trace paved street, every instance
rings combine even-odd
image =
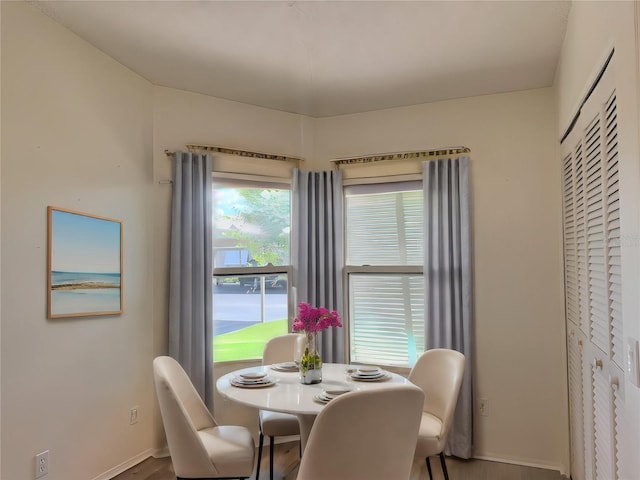
[[[248,288],[235,285],[214,286],[214,301],[213,305],[214,323],[214,335],[231,332],[260,322],[261,302],[261,295],[257,292],[251,292]],[[267,289],[265,297],[265,322],[287,318],[287,296],[284,290],[273,290]]]

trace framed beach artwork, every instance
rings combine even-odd
[[[123,313],[122,278],[123,255],[122,248],[122,222],[117,220],[55,207],[48,206],[48,318],[55,318],[119,314]]]

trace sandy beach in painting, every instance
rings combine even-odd
[[[64,289],[68,290],[72,289],[89,288],[120,288],[120,274],[116,273],[103,273],[81,272],[71,272],[51,271],[51,283],[52,289]]]
[[[55,285],[52,285],[52,290],[64,290],[87,289],[94,289],[115,288],[119,288],[119,285],[104,284],[100,283],[90,282],[80,282],[81,283]]]
[[[89,312],[115,312],[121,310],[120,295],[120,275],[111,273],[66,272],[52,271],[51,288],[52,314],[77,314]]]

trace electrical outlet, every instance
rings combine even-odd
[[[35,478],[37,479],[43,477],[49,473],[49,450],[40,453],[35,456]]]
[[[479,399],[479,414],[482,416],[488,416],[489,414],[488,407],[489,407],[487,399]]]
[[[136,424],[138,421],[138,411],[139,407],[137,406],[135,406],[130,409],[130,425]]]

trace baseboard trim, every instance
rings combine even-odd
[[[103,473],[92,479],[93,480],[110,480],[114,477],[120,474],[138,464],[149,457],[153,456],[154,449],[149,449],[133,457]]]
[[[103,473],[91,480],[109,480],[140,463],[149,457],[160,458],[169,457],[168,447],[164,447],[159,449],[149,449],[135,456]],[[473,455],[474,459],[496,462],[557,471],[564,477],[570,478],[567,469],[560,465],[554,465],[520,459],[521,458],[511,458],[499,457],[488,455]],[[278,444],[298,440],[299,436],[293,436],[289,437],[276,437],[275,443]],[[265,446],[268,445],[268,436],[265,440]]]
[[[568,472],[564,466],[557,464],[549,464],[531,461],[519,458],[513,458],[497,457],[489,455],[474,455],[473,458],[476,459],[490,461],[494,462],[511,464],[523,466],[558,471],[562,476],[568,477]]]
[[[170,455],[169,450],[167,446],[165,446],[165,447],[153,450],[152,456],[155,458],[162,458],[169,457]]]

